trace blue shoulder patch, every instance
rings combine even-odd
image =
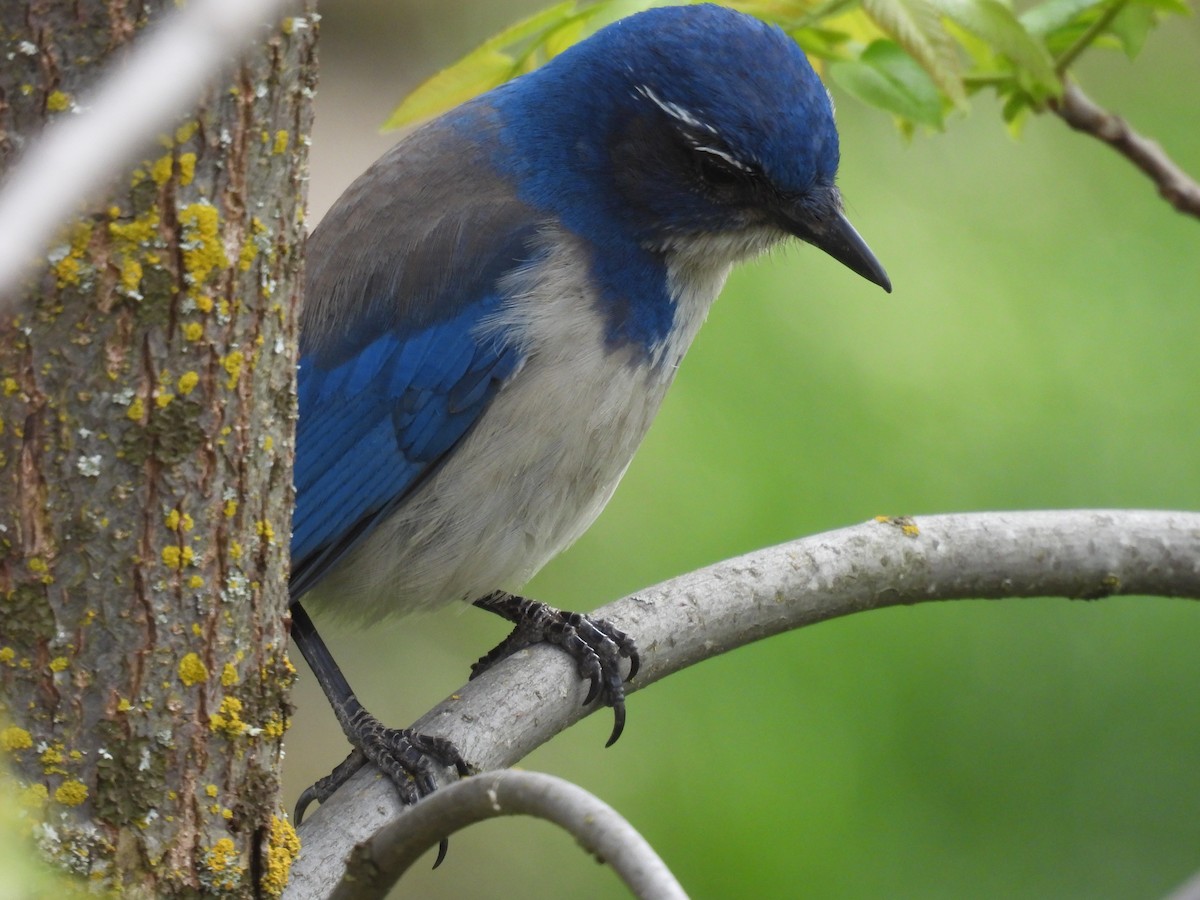
[[[435,468],[446,453],[476,422],[496,392],[521,363],[520,352],[494,339],[477,337],[479,322],[498,307],[501,298],[491,295],[413,333],[389,331],[330,368],[320,367],[311,353],[301,358],[298,380],[299,419],[297,428],[295,470],[296,504],[293,521],[291,594],[298,598],[366,536]]]

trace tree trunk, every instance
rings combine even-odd
[[[295,849],[294,834],[278,814],[278,771],[292,669],[285,655],[296,317],[299,294],[315,42],[311,0],[303,18],[285,19],[131,171],[114,180],[110,196],[69,223],[18,307],[0,322],[0,755],[10,765],[42,851],[64,867],[131,896],[278,895]],[[136,2],[9,0],[0,6],[0,166],[7,167],[49,118],[72,115],[79,99],[145,26],[171,13],[173,0]]]

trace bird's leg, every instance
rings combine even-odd
[[[610,746],[620,737],[625,721],[625,691],[620,669],[622,657],[630,659],[628,681],[636,675],[639,665],[639,655],[634,641],[628,635],[605,620],[578,613],[559,610],[546,604],[502,591],[495,591],[473,602],[476,607],[492,612],[514,623],[515,627],[506,639],[472,666],[471,679],[475,678],[500,660],[535,643],[544,642],[559,646],[576,660],[580,676],[590,681],[591,687],[583,705],[591,703],[598,696],[614,710],[614,727],[606,746]]]
[[[291,605],[291,636],[312,670],[328,699],[336,717],[354,750],[333,772],[304,791],[297,804],[295,819],[299,825],[306,808],[313,800],[323,802],[367,762],[373,763],[394,783],[404,804],[411,804],[435,790],[435,766],[453,767],[461,777],[470,773],[467,765],[451,742],[408,729],[387,728],[362,707],[306,612],[299,603]],[[437,860],[439,864],[445,852],[444,841]]]

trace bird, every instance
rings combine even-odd
[[[840,153],[831,97],[796,42],[777,27],[723,6],[702,4],[650,9],[614,22],[534,69],[433,119],[400,140],[351,185],[316,226],[307,243],[306,292],[300,322],[290,594],[292,636],[326,694],[354,750],[344,763],[302,795],[296,818],[311,800],[323,800],[365,761],[379,766],[409,804],[435,790],[437,771],[471,771],[448,740],[383,725],[361,707],[305,609],[368,621],[457,602],[471,603],[511,620],[513,633],[474,666],[472,678],[514,651],[544,640],[570,653],[590,687],[585,704],[598,698],[614,710],[613,743],[625,725],[624,681],[637,673],[637,640],[605,620],[548,606],[515,593],[548,561],[582,535],[611,498],[732,266],[793,238],[812,245],[890,293],[889,276],[845,216],[836,178]]]

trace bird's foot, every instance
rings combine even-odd
[[[583,705],[589,704],[599,696],[614,712],[614,728],[605,746],[610,746],[622,735],[625,719],[625,681],[633,679],[639,667],[639,654],[631,637],[605,620],[578,613],[560,610],[543,603],[497,590],[477,601],[473,605],[497,614],[514,623],[515,627],[508,637],[471,667],[471,679],[475,678],[500,660],[535,643],[546,642],[560,647],[576,660],[580,676],[590,681],[590,689]],[[621,658],[630,659],[628,677],[621,679]]]
[[[301,824],[306,809],[314,800],[323,803],[367,762],[373,763],[394,784],[404,805],[411,805],[436,790],[436,774],[439,768],[454,768],[462,778],[469,774],[468,766],[452,743],[445,739],[423,734],[410,729],[398,729],[386,727],[354,700],[352,709],[343,724],[348,737],[355,748],[332,772],[305,790],[298,800],[294,818],[296,825]],[[446,854],[447,842],[442,840],[434,867],[440,865]]]

